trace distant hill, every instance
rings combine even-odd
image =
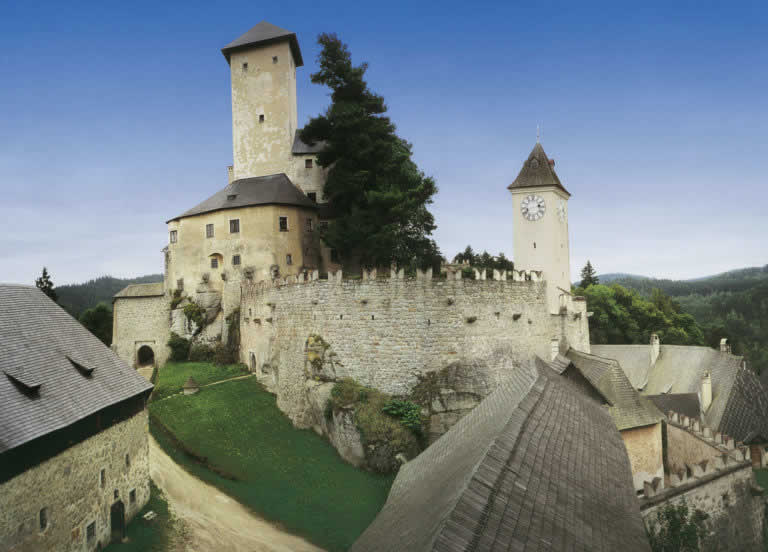
[[[77,319],[83,311],[96,305],[101,301],[111,306],[113,296],[125,287],[132,284],[138,284],[162,282],[163,278],[162,274],[152,274],[130,279],[122,279],[109,276],[104,276],[93,279],[81,284],[76,284],[57,286],[55,290],[58,296],[58,303]]]

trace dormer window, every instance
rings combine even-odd
[[[235,200],[237,196],[237,194],[230,194],[227,196],[227,200]]]

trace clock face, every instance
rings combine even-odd
[[[528,195],[523,200],[521,204],[521,210],[526,219],[530,221],[535,221],[541,219],[544,215],[546,208],[544,199],[537,195]]]
[[[565,200],[560,199],[559,202],[557,210],[558,215],[561,222],[565,222],[565,221],[567,217],[567,206]]]

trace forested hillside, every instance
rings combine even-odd
[[[126,286],[134,284],[162,282],[162,274],[153,274],[131,279],[122,279],[109,276],[104,276],[90,280],[85,283],[59,286],[55,288],[58,298],[57,302],[77,319],[87,309],[95,306],[99,303],[105,303],[111,306],[112,297]]]

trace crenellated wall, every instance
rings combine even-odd
[[[447,279],[432,278],[431,271],[417,273],[417,278],[405,278],[403,271],[392,271],[387,278],[377,277],[376,271],[364,273],[361,280],[344,280],[340,271],[321,281],[314,272],[307,282],[300,276],[271,282],[243,283],[241,307],[241,359],[278,398],[278,405],[298,426],[309,427],[313,420],[305,383],[311,377],[305,347],[309,335],[320,335],[332,351],[332,379],[351,377],[363,384],[397,395],[407,395],[427,372],[439,372],[451,387],[442,390],[445,400],[435,408],[444,419],[438,420],[441,433],[497,386],[511,367],[537,355],[549,360],[554,339],[564,352],[568,345],[581,350],[588,348],[586,304],[565,296],[560,315],[549,315],[546,299],[546,283],[539,272],[496,272],[495,279],[462,279],[460,272],[450,273]]]

